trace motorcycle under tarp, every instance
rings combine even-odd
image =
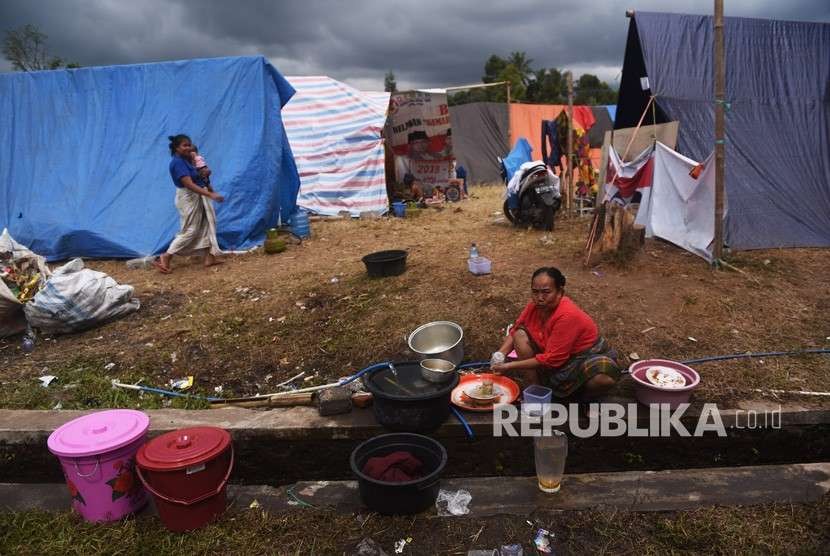
[[[554,217],[561,204],[560,179],[550,171],[542,161],[531,161],[521,165],[507,184],[503,210],[506,217],[516,226],[527,226],[548,231],[552,231],[554,227]]]

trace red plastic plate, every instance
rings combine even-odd
[[[451,402],[458,407],[465,410],[477,412],[488,412],[493,410],[494,405],[501,404],[511,404],[517,400],[520,393],[520,389],[517,383],[511,379],[505,376],[492,374],[467,374],[461,376],[458,386],[451,392]],[[493,379],[494,388],[498,388],[501,392],[501,396],[497,400],[492,403],[486,404],[479,404],[475,403],[464,393],[467,389],[475,387],[480,384],[484,378]]]

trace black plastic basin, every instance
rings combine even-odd
[[[384,277],[400,275],[405,271],[406,265],[407,252],[403,250],[386,250],[369,254],[363,257],[362,260],[366,267],[369,277]]]
[[[374,437],[360,444],[351,454],[350,465],[353,473],[357,476],[361,500],[371,510],[383,515],[407,515],[421,512],[433,506],[438,496],[440,485],[440,476],[447,462],[447,452],[442,444],[426,436],[407,433],[393,433]],[[376,480],[363,473],[363,468],[370,457],[382,457],[397,451],[407,451],[422,462],[425,475],[413,481],[398,483]]]
[[[373,409],[376,420],[379,424],[393,431],[424,433],[432,432],[441,426],[449,417],[451,410],[451,393],[460,380],[456,372],[448,382],[438,384],[430,382],[423,378],[420,362],[396,362],[394,372],[389,368],[378,368],[363,377],[364,386],[373,394]]]

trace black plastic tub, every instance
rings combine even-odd
[[[387,367],[378,369],[366,375],[363,381],[366,387],[373,395],[373,409],[376,420],[380,425],[394,431],[425,433],[434,431],[449,418],[451,409],[450,400],[452,391],[460,381],[457,374],[449,381],[439,384],[429,382],[423,378],[420,362],[394,362],[395,374]]]
[[[442,444],[426,436],[407,433],[392,433],[374,437],[362,443],[352,451],[350,459],[351,470],[357,476],[361,500],[368,509],[383,515],[408,515],[421,512],[433,506],[438,496],[440,485],[440,476],[447,462],[447,452]],[[377,480],[365,475],[362,470],[370,457],[382,457],[397,451],[407,451],[422,462],[425,473],[422,477],[412,481],[396,483]]]
[[[407,252],[403,250],[386,250],[369,254],[363,257],[362,260],[366,267],[369,277],[384,277],[400,275],[405,271],[406,266]]]

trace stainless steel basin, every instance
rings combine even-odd
[[[420,326],[408,336],[408,346],[421,360],[430,358],[448,360],[456,366],[460,365],[464,358],[463,339],[463,330],[458,324],[447,321],[436,321]]]

